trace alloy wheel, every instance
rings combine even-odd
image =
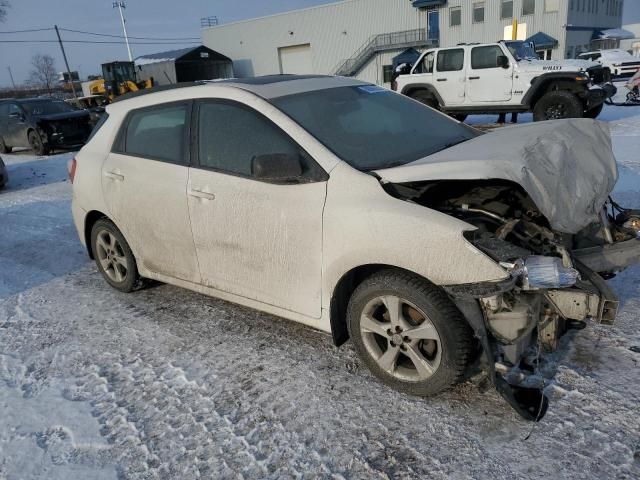
[[[123,249],[118,240],[112,233],[106,230],[103,230],[98,233],[96,241],[96,254],[100,264],[106,275],[113,281],[119,283],[125,281],[129,269],[129,265]]]
[[[381,369],[398,379],[413,382],[423,381],[431,377],[439,367],[441,358],[441,339],[435,326],[426,314],[409,301],[393,295],[383,295],[370,300],[363,309],[360,320],[360,328],[365,348]]]

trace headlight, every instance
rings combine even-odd
[[[524,278],[529,287],[535,289],[564,288],[572,286],[579,280],[580,276],[579,272],[573,268],[564,266],[562,259],[554,257],[538,256],[531,256],[525,259],[524,266]]]

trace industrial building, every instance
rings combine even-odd
[[[200,80],[209,80],[223,78],[230,78],[234,76],[233,65],[231,59],[205,46],[201,46],[140,56],[135,59],[136,73],[138,80],[144,80],[153,79],[154,85],[163,85]]]
[[[533,41],[540,57],[547,59],[575,58],[578,53],[596,48],[610,48],[620,43],[613,29],[620,29],[622,21],[623,0],[345,0],[335,3],[259,18],[211,27],[203,30],[203,44],[220,52],[233,60],[235,75],[242,77],[281,73],[312,73],[350,76],[385,85],[390,79],[394,58],[411,48],[421,50],[431,46],[452,46],[460,43],[491,42],[512,37],[514,19],[518,25],[516,35],[518,39]]]

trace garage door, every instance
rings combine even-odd
[[[305,44],[303,45],[299,45],[279,48],[280,71],[284,74],[309,74],[313,73],[311,57],[311,44]]]

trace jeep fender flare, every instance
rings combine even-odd
[[[578,94],[587,92],[586,83],[582,83],[576,80],[576,75],[580,72],[548,72],[532,79],[530,87],[522,100],[522,104],[530,106],[532,108],[539,99],[549,90],[552,85],[557,86],[559,90],[563,90]]]
[[[428,91],[436,100],[441,107],[444,106],[444,103],[436,88],[433,85],[425,83],[408,84],[402,89],[401,93],[406,96],[411,97],[415,93],[419,91]]]

